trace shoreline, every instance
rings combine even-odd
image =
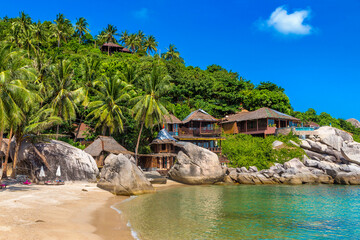
[[[128,221],[126,216],[118,210],[113,208],[114,205],[117,205],[130,198],[131,197],[125,196],[116,196],[114,195],[108,199],[105,204],[95,210],[92,215],[92,219],[91,224],[97,229],[94,233],[102,239],[107,240],[119,239],[121,235],[121,239],[128,240],[133,240],[137,238],[134,235],[138,234],[134,229],[132,233],[132,230],[131,226],[128,226]],[[156,190],[155,195],[157,191],[162,191],[174,188],[181,187],[192,186],[180,183],[167,179],[167,184],[152,184]]]

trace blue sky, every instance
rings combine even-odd
[[[18,0],[16,5],[9,1],[3,2],[0,11],[0,16],[16,17],[20,11],[25,11],[35,20],[54,20],[57,13],[62,12],[71,22],[82,16],[88,20],[92,34],[96,34],[109,23],[117,26],[120,32],[126,29],[131,32],[142,30],[147,34],[153,34],[159,43],[159,48],[163,53],[170,43],[175,44],[188,65],[198,66],[204,69],[210,64],[217,64],[227,69],[238,72],[244,77],[256,83],[263,81],[271,81],[285,88],[295,111],[305,111],[311,107],[319,113],[325,111],[336,117],[347,119],[352,117],[360,119],[360,106],[358,98],[360,87],[360,70],[360,1],[356,0],[337,1],[333,0],[287,0],[272,0],[186,1],[145,0],[141,1],[108,1],[105,5],[98,1],[28,1]]]

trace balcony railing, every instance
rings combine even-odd
[[[214,129],[210,129],[205,127],[199,128],[191,128],[181,127],[179,130],[179,136],[199,136],[204,135],[202,136],[216,135],[220,135],[221,133],[221,129],[219,128]]]
[[[222,150],[221,147],[210,147],[207,149],[215,153],[221,153]]]

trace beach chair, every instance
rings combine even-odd
[[[5,184],[0,183],[0,189],[3,189],[7,187],[7,185]]]

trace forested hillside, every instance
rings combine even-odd
[[[201,108],[219,119],[240,109],[255,110],[262,107],[269,107],[300,118],[306,121],[315,121],[321,124],[329,124],[359,134],[358,130],[340,119],[334,119],[326,113],[317,114],[311,110],[305,113],[293,112],[289,99],[282,88],[264,79],[258,86],[252,83],[239,73],[226,70],[216,64],[203,69],[187,65],[181,54],[172,43],[160,57],[158,53],[158,43],[155,36],[147,35],[140,30],[135,33],[129,33],[123,25],[121,29],[109,24],[99,33],[93,33],[85,18],[73,19],[74,25],[62,13],[51,19],[35,22],[26,13],[21,12],[18,18],[3,17],[0,21],[0,92],[1,96],[0,107],[1,132],[5,133],[10,137],[15,135],[18,142],[28,138],[35,141],[45,135],[58,138],[60,133],[63,140],[70,142],[77,140],[71,134],[74,130],[74,124],[84,122],[96,130],[89,133],[89,140],[100,134],[111,135],[128,149],[134,151],[138,142],[140,152],[148,152],[148,144],[162,125],[163,115],[172,112],[181,120],[194,109]],[[107,52],[101,53],[100,48],[104,42],[118,43],[130,49],[133,54],[119,52],[111,55]]]

